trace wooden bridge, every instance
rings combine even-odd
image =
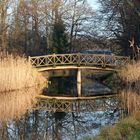
[[[108,95],[110,94],[92,96],[88,97],[82,96],[81,91],[81,82],[82,84],[81,75],[81,69],[94,69],[99,70],[97,69],[104,70],[111,70],[115,71],[119,70],[122,66],[126,65],[130,60],[128,57],[111,55],[91,54],[87,54],[76,53],[72,54],[57,54],[47,55],[41,56],[29,57],[29,60],[33,67],[37,68],[39,72],[61,69],[77,69],[77,97],[66,97],[46,96],[40,95],[37,97],[38,101],[38,103],[35,107],[35,109],[41,109],[53,112],[78,112],[97,111],[101,111],[113,108],[119,105],[113,104],[112,105],[112,101],[113,99],[113,103],[120,103],[118,102],[114,102],[114,98],[118,98],[118,96],[113,94]]]
[[[94,69],[99,70],[97,69],[104,70],[110,70],[117,71],[121,67],[125,65],[130,61],[129,57],[119,56],[112,55],[96,54],[89,54],[76,53],[72,54],[57,54],[47,55],[41,56],[29,57],[29,60],[33,67],[37,68],[39,72],[40,71],[41,72],[49,70],[66,69],[77,69],[77,89],[78,97],[81,97],[81,69]]]
[[[126,65],[130,61],[129,57],[121,56],[110,55],[98,54],[89,54],[76,53],[72,54],[57,54],[47,55],[41,56],[29,57],[29,61],[30,61],[33,67],[38,68],[38,71],[43,71],[57,69],[85,69],[83,68],[90,69],[98,69],[111,70],[115,70],[120,67]]]

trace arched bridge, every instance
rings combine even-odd
[[[38,68],[38,71],[43,71],[57,69],[76,69],[81,68],[98,69],[111,70],[115,70],[121,67],[122,66],[126,65],[130,61],[129,57],[121,56],[112,55],[96,54],[89,54],[76,53],[72,54],[59,54],[45,55],[41,56],[29,57],[29,61],[30,61],[33,67]]]

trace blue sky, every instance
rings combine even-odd
[[[97,9],[98,5],[97,0],[87,0],[89,4],[94,8],[92,9]]]

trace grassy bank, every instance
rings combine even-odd
[[[0,92],[11,91],[24,88],[33,87],[37,85],[39,85],[44,84],[45,80],[45,78],[39,73],[34,69],[32,67],[30,63],[23,57],[15,56],[7,54],[0,53]]]
[[[136,113],[131,116],[127,118],[122,120],[117,124],[116,125],[107,127],[101,130],[101,132],[98,136],[90,138],[90,137],[84,139],[87,140],[140,140],[140,112],[138,112]]]

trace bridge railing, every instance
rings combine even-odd
[[[40,67],[47,66],[45,67],[54,66],[63,66],[67,65],[86,66],[121,66],[126,64],[129,63],[130,60],[129,57],[111,55],[97,54],[87,54],[76,53],[72,54],[57,54],[47,55],[41,56],[29,57],[29,60],[34,67]]]

